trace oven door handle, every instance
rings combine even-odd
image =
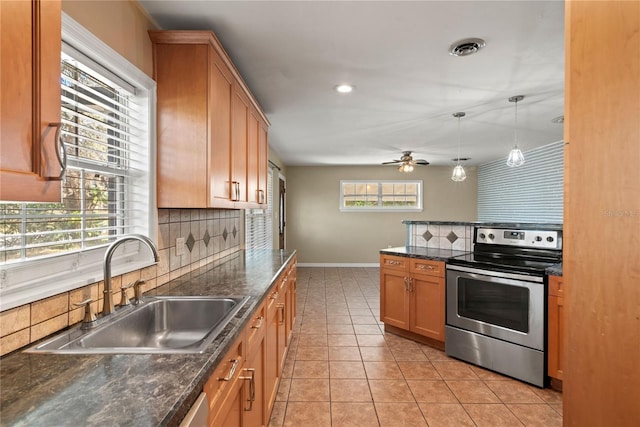
[[[544,283],[544,278],[539,276],[534,276],[511,273],[499,271],[494,271],[490,270],[473,268],[456,265],[451,265],[447,264],[447,270],[451,270],[494,277],[525,281],[529,282]]]

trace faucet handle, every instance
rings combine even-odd
[[[122,307],[130,305],[130,301],[127,295],[127,290],[133,286],[133,283],[129,284],[121,287],[121,298],[119,306]]]
[[[84,317],[82,323],[82,328],[87,329],[85,328],[90,328],[97,318],[92,309],[91,304],[94,301],[91,297],[79,303],[72,304],[77,307],[83,307],[84,305],[85,310]]]
[[[147,282],[144,281],[146,280],[138,279],[132,284],[130,285],[134,287],[134,289],[135,299],[134,304],[138,305],[141,301],[142,296],[142,292],[141,285]]]

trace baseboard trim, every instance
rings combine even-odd
[[[297,265],[299,267],[334,267],[343,268],[364,267],[379,267],[379,263],[304,263],[298,262]]]

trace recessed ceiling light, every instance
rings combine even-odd
[[[457,41],[449,47],[449,53],[454,56],[465,56],[473,54],[477,52],[481,49],[486,46],[486,42],[482,39],[478,38],[468,38],[461,40]]]
[[[349,93],[353,91],[354,87],[353,85],[347,84],[342,84],[335,87],[335,90],[340,93]]]

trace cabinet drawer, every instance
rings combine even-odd
[[[444,277],[445,273],[445,262],[439,261],[412,258],[410,261],[410,272],[413,273],[422,274],[439,277]]]
[[[559,276],[549,276],[549,294],[554,296],[563,297],[564,295],[564,290],[563,277]]]
[[[390,269],[402,271],[406,271],[408,264],[409,258],[405,257],[396,256],[390,255],[380,255],[380,267]]]
[[[266,315],[266,302],[263,302],[259,308],[256,311],[247,327],[246,341],[247,351],[246,353],[248,357],[255,352],[265,334],[267,322]]]
[[[244,351],[243,347],[244,343],[240,338],[232,347],[222,360],[220,364],[215,370],[205,385],[204,390],[208,398],[209,412],[210,417],[216,413],[240,375],[244,361]]]

